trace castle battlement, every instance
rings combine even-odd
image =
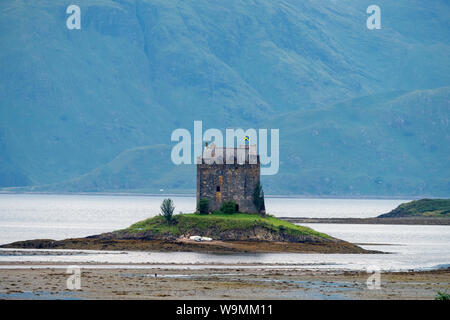
[[[213,143],[209,145],[207,144],[204,149],[201,157],[197,157],[197,164],[213,164],[211,163],[222,164],[224,163],[229,164],[256,164],[259,162],[259,158],[257,154],[257,149],[256,144],[252,145],[241,145],[235,148],[219,147]]]

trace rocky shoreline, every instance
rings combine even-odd
[[[366,250],[356,245],[344,241],[338,240],[327,242],[290,242],[268,241],[224,241],[198,242],[184,239],[176,240],[151,240],[129,239],[103,239],[89,238],[78,238],[59,240],[40,239],[23,241],[16,242],[0,246],[2,248],[41,249],[67,249],[90,250],[117,250],[140,251],[175,252],[193,252],[216,253],[273,253],[277,252],[292,253],[352,253],[356,254],[365,253],[381,253],[377,251]]]

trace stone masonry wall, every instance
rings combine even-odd
[[[258,160],[258,164],[251,164],[247,163],[243,164],[197,164],[197,205],[200,199],[205,198],[209,198],[209,211],[219,210],[223,202],[228,201],[233,201],[238,204],[240,212],[254,213],[257,212],[256,208],[253,203],[253,192],[257,183],[260,181],[260,165]]]

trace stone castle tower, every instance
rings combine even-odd
[[[213,144],[205,146],[202,157],[197,158],[197,205],[201,199],[206,198],[209,200],[209,211],[220,210],[222,203],[226,201],[234,201],[238,206],[238,212],[255,213],[258,211],[253,202],[253,193],[258,182],[260,182],[260,160],[256,150],[256,145],[246,145],[235,148],[229,148],[217,147]]]

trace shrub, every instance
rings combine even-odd
[[[442,292],[438,291],[436,296],[435,299],[436,300],[442,300],[446,301],[450,300],[450,294],[446,292]]]
[[[201,198],[198,204],[197,210],[199,214],[208,214],[209,212],[209,200],[206,198]]]
[[[237,212],[237,205],[235,202],[231,201],[227,201],[223,203],[221,207],[221,212],[225,214],[232,214]]]
[[[161,213],[162,215],[166,220],[169,224],[171,222],[173,214],[175,207],[173,204],[173,202],[169,197],[168,199],[164,199],[161,205]]]

